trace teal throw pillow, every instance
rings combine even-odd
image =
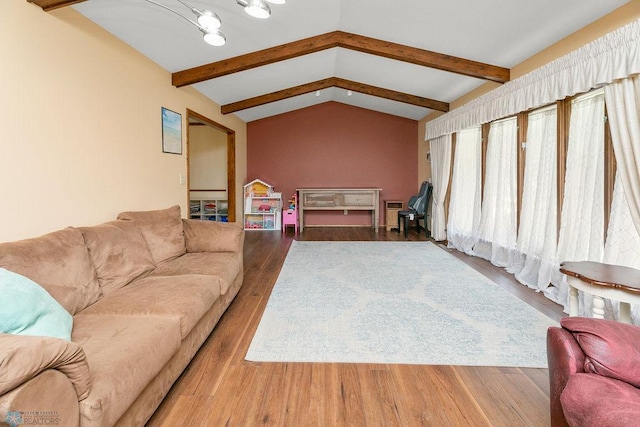
[[[30,279],[0,267],[0,333],[60,338],[70,341],[73,320],[71,315],[42,287]]]

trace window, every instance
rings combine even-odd
[[[486,167],[484,189],[479,230],[479,240],[473,248],[474,254],[486,259],[499,266],[508,266],[510,254],[516,248],[517,220],[517,122],[516,117],[494,122],[490,125],[486,158]]]
[[[480,221],[481,208],[482,162],[481,141],[482,143],[481,127],[460,131],[456,135],[454,162],[447,230],[448,245],[469,254],[477,240],[477,234]]]
[[[561,224],[558,243],[557,258],[558,262],[573,260],[581,260],[602,261],[604,246],[604,192],[605,186],[604,163],[605,129],[604,96],[603,91],[599,90],[578,97],[571,101],[571,114],[570,119],[564,194],[561,217]],[[558,271],[552,281],[557,288],[550,288],[550,298],[567,305],[567,289],[566,278]]]
[[[552,269],[556,267],[555,259],[557,234],[557,126],[557,106],[553,105],[542,109],[535,110],[526,115],[527,124],[526,142],[523,148],[526,156],[523,187],[522,202],[518,232],[516,257],[514,256],[508,269],[521,283],[538,290],[545,290],[549,283]]]

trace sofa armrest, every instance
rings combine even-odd
[[[580,317],[566,317],[561,320],[561,326],[572,333],[586,357],[583,368],[585,372],[596,374],[626,382],[637,388],[640,388],[640,348],[638,344],[640,340],[640,327],[611,320]]]
[[[556,427],[567,426],[560,399],[562,393],[565,388],[570,376],[578,372],[584,372],[585,355],[578,343],[570,332],[565,329],[557,327],[550,327],[547,332],[547,348],[548,370],[550,390],[550,406],[551,426]]]
[[[187,219],[183,219],[183,225],[187,252],[241,252],[243,247],[244,239],[244,229],[240,223],[228,223]]]
[[[42,372],[49,369],[54,369],[64,374],[74,387],[78,401],[87,397],[90,389],[90,374],[84,351],[78,344],[64,340],[55,338],[6,334],[0,334],[0,395],[4,394],[35,377]]]
[[[76,391],[66,375],[55,369],[47,369],[8,392],[0,396],[0,426],[8,426],[17,424],[9,424],[9,420],[20,421],[17,425],[51,425],[75,427],[79,426],[79,413],[80,405]]]

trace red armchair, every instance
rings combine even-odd
[[[551,423],[552,427],[563,426],[597,427],[635,425],[640,422],[640,327],[608,320],[577,317],[566,317],[561,320],[561,327],[550,327],[547,334],[547,353],[549,370]]]

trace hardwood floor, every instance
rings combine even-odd
[[[236,298],[189,366],[177,382],[149,422],[149,427],[172,426],[408,426],[549,426],[547,369],[369,364],[301,363],[260,363],[244,361],[245,355],[294,235],[290,228],[284,236],[281,232],[247,231],[244,252],[244,284]],[[517,296],[554,319],[562,317],[562,308],[515,281],[511,275],[483,260],[452,251],[455,255]],[[307,228],[295,238],[302,240],[404,240],[404,235],[382,230],[377,234],[367,228]],[[411,229],[408,240],[426,240],[425,233],[419,235]]]

